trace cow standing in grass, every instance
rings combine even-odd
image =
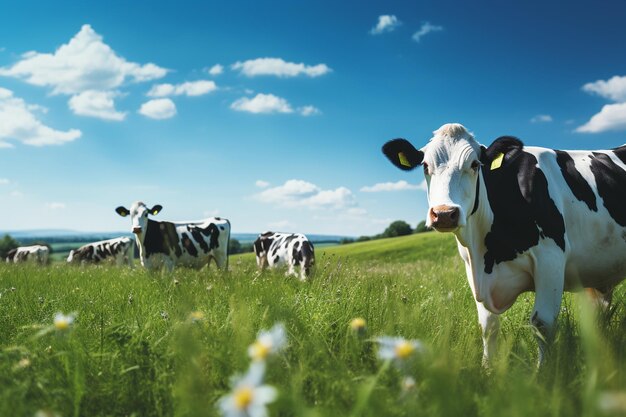
[[[544,341],[552,339],[563,293],[589,287],[598,290],[609,303],[613,288],[626,276],[626,146],[610,150],[588,151],[562,151],[536,147],[526,147],[519,139],[502,136],[485,149],[461,124],[447,124],[438,129],[428,144],[418,151],[406,139],[395,139],[383,145],[383,152],[397,168],[408,171],[422,165],[428,186],[428,202],[427,225],[441,232],[449,232],[455,234],[459,252],[465,263],[467,277],[475,299],[484,342],[484,359],[487,363],[495,350],[500,314],[507,310],[522,292],[535,291],[535,302],[530,321],[542,335],[538,338],[540,363],[546,346]]]
[[[47,265],[48,263],[50,250],[47,246],[41,245],[28,246],[20,247],[10,250],[7,255],[6,260],[7,263],[21,263],[30,262],[42,265]]]
[[[67,261],[69,263],[78,263],[83,264],[90,263],[97,264],[106,261],[110,261],[119,266],[126,264],[132,267],[134,255],[134,245],[132,239],[125,237],[110,239],[91,243],[84,245],[77,249],[70,251]]]
[[[141,264],[148,269],[156,269],[164,267],[171,271],[176,266],[185,266],[199,269],[208,264],[214,259],[218,267],[223,270],[228,270],[228,244],[230,236],[230,222],[224,218],[214,217],[192,222],[180,222],[156,221],[148,218],[149,215],[157,215],[163,207],[158,204],[149,209],[143,202],[134,202],[129,210],[121,206],[116,208],[116,212],[123,217],[131,216],[132,232],[135,236],[139,251]]]
[[[310,276],[311,268],[314,264],[315,260],[314,249],[313,245],[304,234],[277,233],[268,231],[260,234],[254,243],[254,248],[257,264],[259,268],[264,269],[267,267],[273,268],[286,265],[288,268],[287,275],[292,275],[299,276],[300,280],[304,281]],[[297,266],[300,266],[300,272],[296,272]]]

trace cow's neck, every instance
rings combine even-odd
[[[486,252],[485,237],[490,229],[494,216],[489,204],[488,195],[483,176],[483,172],[480,172],[478,179],[478,198],[472,214],[468,217],[466,226],[458,230],[455,234],[460,252],[466,263],[466,267],[471,286],[475,296],[479,297],[483,286],[484,267],[485,263],[484,257]]]

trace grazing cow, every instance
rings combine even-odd
[[[132,232],[135,236],[140,256],[141,264],[148,269],[156,269],[164,266],[170,271],[176,266],[185,266],[199,269],[214,259],[219,269],[228,270],[228,244],[230,236],[230,222],[224,218],[214,217],[194,222],[179,222],[157,221],[148,218],[148,215],[157,215],[163,207],[158,204],[149,209],[143,202],[134,202],[129,210],[121,206],[114,209],[121,217],[131,216]]]
[[[609,150],[587,151],[564,151],[524,146],[520,140],[512,137],[500,137],[485,149],[461,124],[446,124],[436,131],[428,144],[418,151],[406,139],[395,139],[383,145],[383,152],[397,168],[409,171],[422,164],[428,187],[427,225],[441,232],[450,232],[455,235],[459,252],[465,263],[466,275],[475,299],[484,342],[484,359],[487,364],[495,348],[500,314],[507,310],[522,292],[535,291],[535,301],[530,323],[539,330],[539,363],[543,358],[546,340],[551,339],[559,311],[563,292],[589,288],[597,290],[609,301],[613,289],[626,275],[626,146]]]
[[[299,234],[277,233],[268,231],[260,234],[254,243],[254,249],[258,267],[264,269],[268,266],[272,268],[284,265],[289,266],[286,275],[299,275],[301,281],[305,281],[310,275],[310,271],[315,261],[314,249],[313,245],[304,234]],[[300,272],[298,274],[295,269],[299,264]]]
[[[20,263],[31,262],[42,265],[47,265],[50,251],[48,247],[43,245],[33,245],[29,246],[19,247],[11,250],[7,253],[6,262],[9,263]]]
[[[124,264],[131,266],[133,265],[134,247],[132,239],[128,237],[117,237],[119,238],[110,239],[91,243],[84,245],[77,249],[71,251],[67,259],[67,263],[92,263],[96,264],[105,261],[109,260],[120,266]]]

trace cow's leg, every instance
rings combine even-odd
[[[497,339],[500,325],[499,320],[499,315],[493,313],[486,309],[482,303],[483,302],[476,302],[476,306],[478,314],[478,319],[482,330],[483,350],[483,366],[489,367],[497,350]]]
[[[535,301],[533,311],[531,317],[531,323],[537,331],[537,339],[539,347],[538,364],[541,365],[544,359],[555,332],[556,324],[562,300],[564,285],[564,262],[561,257],[545,253],[540,257],[535,260],[534,282],[535,288]]]

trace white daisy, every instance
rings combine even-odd
[[[75,313],[71,313],[67,315],[59,312],[55,314],[53,322],[56,329],[60,331],[64,331],[69,329],[73,325],[76,315]]]
[[[248,349],[248,354],[254,361],[264,361],[268,356],[276,354],[286,347],[287,343],[286,329],[282,323],[277,323],[268,331],[260,331],[255,341]]]
[[[421,342],[416,340],[408,340],[401,337],[390,337],[384,336],[376,339],[379,345],[378,354],[379,359],[384,360],[392,360],[395,364],[400,366],[404,364],[414,357],[417,352],[423,351],[423,347]]]
[[[230,393],[220,398],[218,402],[218,407],[224,417],[264,417],[268,416],[266,405],[274,401],[277,396],[277,391],[274,387],[267,385],[261,385],[264,377],[265,366],[265,362],[256,362],[251,365],[247,374],[242,377],[233,380],[233,388]]]

